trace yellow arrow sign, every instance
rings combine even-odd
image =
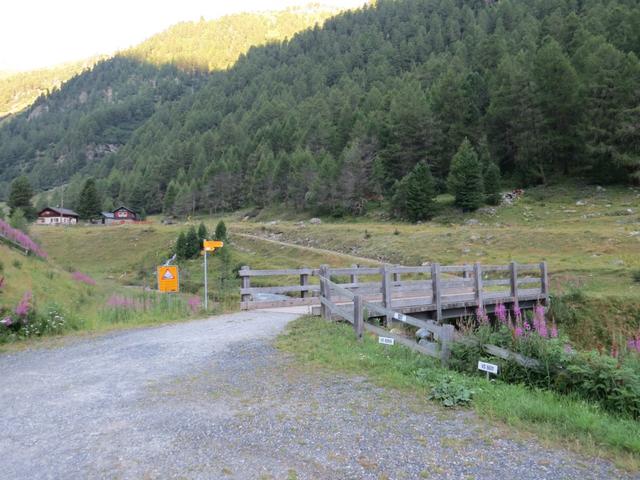
[[[211,240],[204,240],[203,244],[204,248],[204,250],[209,252],[213,251],[218,248],[222,248],[225,244],[221,241]]]

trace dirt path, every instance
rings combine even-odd
[[[331,255],[347,258],[356,261],[363,262],[368,265],[373,264],[381,264],[380,260],[348,254],[342,252],[314,247],[310,247],[297,244],[268,238],[251,234],[234,232],[232,236],[237,236],[262,241],[278,245],[288,247],[295,248],[316,253]]]
[[[377,387],[362,378],[319,373],[297,367],[291,359],[274,349],[271,341],[297,314],[282,312],[244,312],[193,322],[114,333],[97,338],[76,340],[59,348],[34,350],[1,355],[0,424],[0,477],[10,479],[178,479],[259,478],[294,479],[402,479],[425,478],[460,479],[629,478],[604,461],[587,459],[561,450],[548,450],[531,441],[504,440],[500,431],[478,420],[470,411],[445,412],[425,400]]]

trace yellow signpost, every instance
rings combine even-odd
[[[225,245],[222,241],[210,240],[204,240],[203,243],[204,267],[204,308],[206,312],[208,309],[208,271],[207,262],[208,252],[214,252],[217,248],[221,248]]]
[[[179,292],[179,272],[177,266],[159,266],[157,268],[158,290],[161,292]]]
[[[222,241],[210,240],[204,240],[203,245],[205,253],[206,252],[212,252],[216,250],[217,248],[221,248],[225,245]]]

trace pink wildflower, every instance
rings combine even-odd
[[[524,323],[524,328],[526,332],[527,330],[527,332],[531,330],[531,326],[526,320]]]
[[[0,319],[0,324],[6,327],[8,327],[13,324],[13,319],[10,317],[8,316],[1,320]]]
[[[194,296],[189,298],[188,303],[193,313],[197,313],[200,310],[201,306],[201,302],[199,297]]]
[[[516,319],[521,319],[522,315],[522,312],[519,306],[519,305],[515,304],[513,308],[514,315]]]
[[[72,278],[76,281],[84,283],[88,285],[96,285],[96,281],[94,279],[87,275],[81,272],[77,271],[73,273],[72,274]]]
[[[570,344],[566,343],[564,346],[564,352],[568,354],[572,353],[573,351],[573,350]]]
[[[558,336],[558,330],[556,325],[555,322],[552,324],[551,333],[551,338],[557,338]]]
[[[496,306],[495,313],[497,318],[501,324],[506,325],[507,323],[507,310],[504,304],[500,303]]]
[[[516,337],[520,337],[523,336],[524,332],[522,327],[518,326],[516,326],[514,330],[514,333]]]
[[[21,316],[26,316],[29,312],[30,308],[30,304],[32,297],[31,291],[27,291],[23,294],[22,298],[16,307],[15,311],[16,315]]]
[[[1,219],[0,221],[0,236],[5,238],[25,249],[25,250],[43,258],[48,257],[45,251],[25,233],[12,227]]]
[[[483,307],[479,307],[476,311],[476,315],[478,320],[480,324],[484,326],[489,325],[489,318],[484,308]]]
[[[112,308],[131,309],[136,309],[140,308],[140,304],[133,299],[128,298],[123,296],[116,295],[112,295],[106,303],[107,306]]]

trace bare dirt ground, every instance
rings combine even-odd
[[[96,338],[75,340],[55,348],[23,351],[0,356],[2,383],[0,390],[0,477],[10,479],[142,479],[212,479],[225,478],[248,479],[400,479],[423,478],[462,479],[596,479],[633,478],[604,461],[590,459],[565,451],[545,448],[534,441],[509,439],[468,411],[445,411],[422,399],[403,393],[382,389],[362,378],[320,373],[295,365],[292,359],[274,349],[271,341],[297,314],[273,311],[240,313],[174,325],[119,332]]]

